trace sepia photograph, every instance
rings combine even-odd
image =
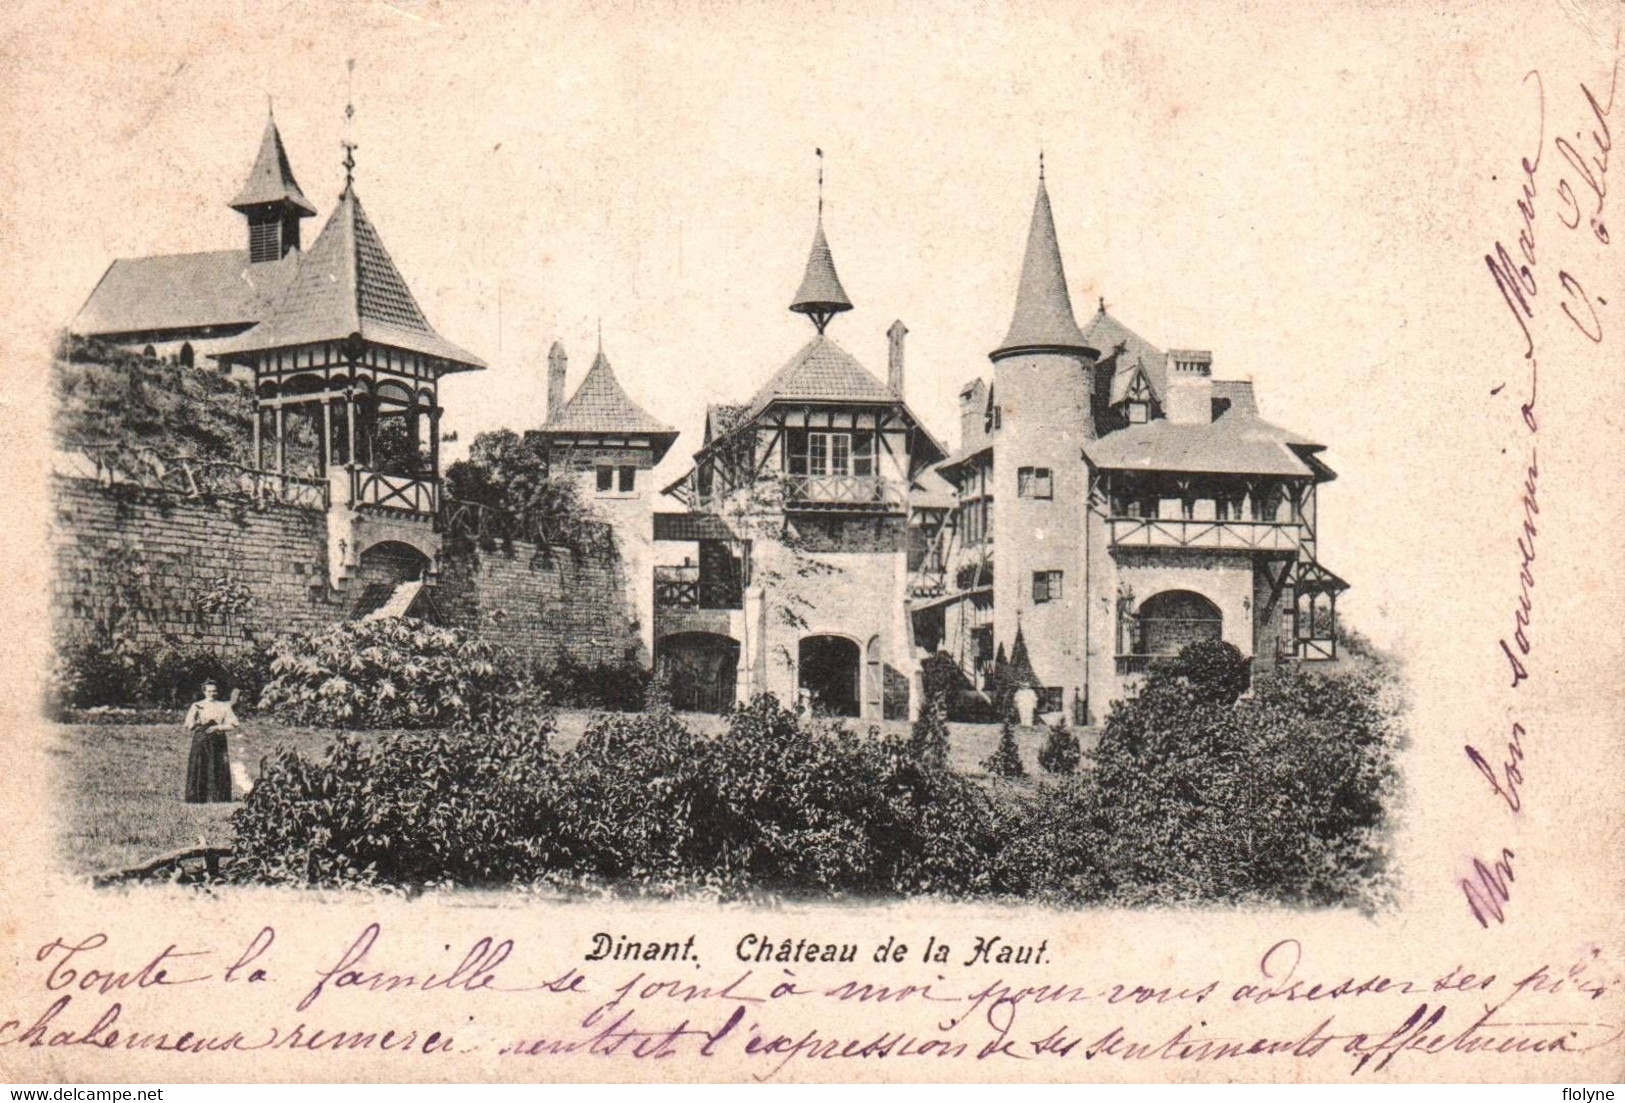
[[[268,1081],[916,1080],[1617,1082],[1625,1069],[1620,538],[1621,265],[1609,233],[1611,122],[1625,28],[1618,5],[1096,5],[294,4],[21,5],[6,20],[4,112],[16,209],[5,217],[15,563],[5,684],[13,753],[0,1069],[14,1083],[260,1080],[176,1050],[247,1054]],[[398,1065],[373,1019],[420,1014],[454,1023],[417,1044],[436,1066]],[[283,981],[270,1005],[222,988],[252,972]]]

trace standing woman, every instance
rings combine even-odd
[[[218,686],[213,680],[203,683],[203,699],[193,704],[186,715],[185,726],[192,735],[184,798],[187,803],[228,802],[232,800],[232,786],[226,733],[239,727],[231,702],[218,700]]]

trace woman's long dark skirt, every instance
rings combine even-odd
[[[193,737],[189,756],[184,799],[189,803],[228,802],[232,800],[232,792],[226,733],[220,731],[197,731]]]

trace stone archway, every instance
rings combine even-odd
[[[1158,593],[1146,599],[1138,611],[1139,653],[1150,655],[1176,655],[1187,645],[1204,640],[1219,640],[1223,638],[1223,619],[1221,611],[1209,598],[1189,590],[1172,590]]]
[[[740,644],[731,637],[715,633],[694,631],[675,633],[663,637],[656,642],[656,665],[666,676],[673,708],[682,711],[724,713],[735,703],[737,672]]]
[[[860,715],[859,687],[861,650],[857,642],[844,636],[826,635],[811,635],[801,639],[798,650],[798,689],[814,710],[837,716],[856,717]]]

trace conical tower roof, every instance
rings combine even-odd
[[[552,433],[573,433],[675,436],[677,431],[658,420],[631,399],[619,382],[605,353],[600,349],[583,381],[561,411],[551,415],[542,430]]]
[[[293,175],[285,149],[273,116],[269,115],[258,154],[246,180],[236,196],[229,205],[240,210],[271,203],[285,203],[306,216],[314,216],[317,212],[304,195]]]
[[[1036,198],[1011,326],[1003,342],[991,355],[992,359],[1038,349],[1062,349],[1094,352],[1084,338],[1074,316],[1047,190],[1041,176]]]
[[[820,217],[802,282],[790,307],[791,311],[811,315],[821,334],[828,321],[834,314],[852,309],[853,305],[840,282]]]
[[[223,353],[240,353],[355,337],[445,361],[444,371],[477,370],[485,367],[483,361],[441,337],[428,322],[363,209],[352,186],[346,189],[317,241],[299,262],[298,272],[273,307],[270,316]]]

